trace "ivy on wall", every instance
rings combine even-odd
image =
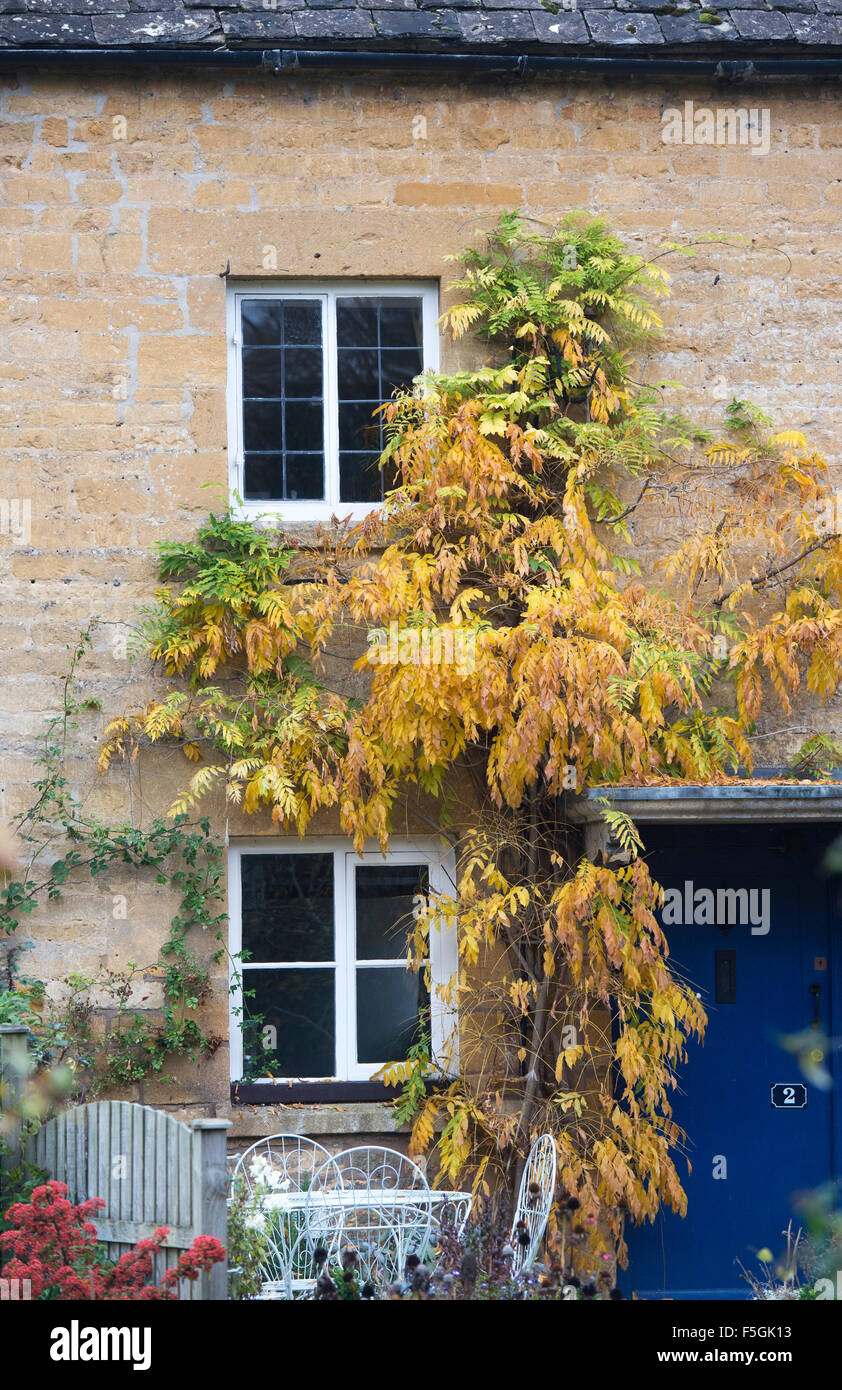
[[[34,803],[13,821],[21,861],[0,890],[0,928],[7,938],[0,951],[0,1021],[26,1023],[32,1031],[34,1049],[44,1063],[70,1065],[78,1093],[89,1094],[166,1074],[166,1068],[179,1056],[195,1061],[213,1054],[224,1038],[203,1028],[199,1013],[211,994],[210,971],[191,942],[201,931],[217,942],[211,961],[218,965],[226,952],[222,851],[206,817],[192,824],[186,815],[153,820],[145,830],[127,823],[111,826],[85,812],[65,773],[67,742],[85,711],[98,708],[98,702],[76,696],[77,667],[92,645],[93,623],[77,639],[63,683],[62,710],[48,722],[36,764],[41,770]],[[64,979],[65,998],[61,1006],[48,1001],[43,983],[20,974],[20,955],[33,944],[19,935],[19,928],[41,905],[59,900],[72,878],[86,873],[95,880],[116,869],[148,871],[163,889],[175,889],[181,897],[156,961],[143,967],[130,962],[124,970],[107,970],[93,978],[72,972]],[[151,976],[161,981],[163,1003],[160,1009],[139,1009],[133,1002],[138,984]],[[98,1023],[94,992],[111,1016],[106,1034]]]

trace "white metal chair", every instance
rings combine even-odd
[[[281,1181],[289,1184],[288,1190],[302,1191],[308,1189],[314,1173],[331,1155],[325,1147],[315,1141],[296,1134],[277,1134],[257,1141],[240,1155],[234,1169],[234,1177],[242,1174],[250,1192],[256,1184],[251,1169],[257,1160],[261,1160],[271,1173],[276,1174]]]
[[[306,1214],[310,1245],[319,1240],[329,1248],[350,1246],[356,1252],[360,1278],[382,1287],[402,1279],[407,1255],[414,1253],[423,1255],[430,1243],[432,1227],[432,1201],[429,1186],[421,1169],[406,1156],[394,1150],[365,1145],[338,1153],[333,1161],[317,1170],[307,1196]]]
[[[287,1299],[307,1297],[314,1285],[313,1249],[308,1239],[305,1211],[305,1195],[316,1171],[323,1167],[329,1169],[333,1161],[327,1149],[316,1142],[298,1135],[277,1134],[256,1142],[240,1156],[234,1170],[234,1178],[241,1174],[249,1191],[253,1192],[258,1186],[269,1189],[266,1205],[264,1233],[267,1246],[267,1255],[263,1270],[261,1297],[269,1299]],[[324,1243],[336,1235],[333,1231],[323,1231]]]
[[[511,1241],[514,1251],[511,1268],[512,1276],[528,1273],[534,1262],[544,1238],[555,1193],[557,1166],[557,1153],[554,1138],[545,1133],[532,1146],[523,1172],[512,1226]],[[528,1236],[528,1241],[521,1243],[522,1235]]]

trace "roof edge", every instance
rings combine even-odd
[[[363,68],[367,71],[455,71],[522,78],[543,73],[644,76],[683,75],[711,76],[727,82],[767,77],[810,76],[827,79],[842,76],[842,46],[828,56],[827,44],[789,54],[759,57],[757,48],[749,46],[741,53],[732,43],[728,49],[680,58],[663,58],[663,50],[639,51],[633,56],[616,50],[556,53],[466,49],[459,51],[394,48],[369,50],[359,46],[329,49],[204,46],[146,45],[134,46],[0,46],[0,62],[4,66],[110,64],[165,65],[169,67],[251,67],[279,74],[311,70]]]
[[[750,782],[702,785],[597,787],[570,799],[567,807],[572,820],[584,825],[594,824],[603,818],[598,801],[607,800],[613,809],[624,811],[636,821],[647,822],[769,821],[842,820],[842,785],[838,782],[807,784],[791,781],[771,780],[765,784]]]

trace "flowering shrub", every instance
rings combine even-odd
[[[2,1269],[5,1278],[31,1281],[32,1297],[62,1301],[81,1300],[110,1301],[178,1299],[178,1284],[183,1278],[192,1281],[225,1256],[225,1249],[216,1238],[200,1234],[158,1284],[151,1282],[153,1254],[165,1244],[169,1231],[160,1226],[150,1238],[143,1239],[115,1262],[110,1261],[98,1241],[96,1229],[91,1220],[106,1203],[100,1198],[93,1198],[74,1206],[67,1198],[67,1184],[51,1181],[34,1189],[28,1202],[14,1203],[6,1213],[11,1228],[0,1235],[0,1250],[12,1255]]]

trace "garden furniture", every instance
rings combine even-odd
[[[512,1226],[511,1241],[514,1250],[511,1269],[514,1276],[525,1274],[530,1271],[544,1238],[555,1191],[557,1167],[557,1154],[554,1138],[545,1133],[532,1146],[523,1172]],[[521,1236],[528,1236],[522,1243]]]
[[[332,1163],[324,1164],[315,1174],[306,1199],[306,1225],[311,1246],[349,1246],[355,1251],[360,1278],[379,1285],[401,1281],[407,1256],[414,1253],[423,1256],[430,1245],[433,1231],[433,1201],[428,1183],[419,1167],[403,1154],[376,1146],[362,1146],[338,1153]]]
[[[234,1170],[234,1178],[241,1174],[250,1192],[258,1188],[269,1189],[261,1203],[265,1223],[263,1230],[267,1251],[260,1297],[272,1299],[287,1299],[306,1296],[314,1287],[315,1277],[311,1246],[308,1241],[305,1216],[306,1196],[315,1171],[334,1162],[326,1148],[316,1142],[298,1135],[277,1134],[258,1141],[240,1156]],[[329,1243],[334,1232],[329,1229],[322,1233],[321,1244]]]
[[[257,1141],[240,1155],[234,1169],[234,1177],[242,1174],[250,1191],[255,1185],[251,1168],[258,1159],[258,1171],[266,1167],[279,1176],[280,1180],[289,1183],[291,1190],[306,1191],[316,1169],[331,1157],[329,1151],[317,1142],[299,1135],[280,1133]]]

